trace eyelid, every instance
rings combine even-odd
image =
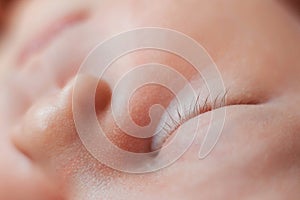
[[[184,93],[178,94],[184,98],[178,98],[184,100],[179,103],[177,99],[174,99],[170,104],[162,116],[160,123],[157,127],[156,132],[152,139],[151,147],[151,151],[155,151],[161,149],[164,144],[173,133],[183,124],[189,120],[202,114],[218,108],[222,107],[226,105],[226,98],[228,91],[221,93],[221,92],[217,95],[213,96],[207,91],[205,92],[201,91],[194,95],[188,95]]]

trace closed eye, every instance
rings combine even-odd
[[[193,98],[185,105],[181,105],[177,103],[171,103],[169,107],[166,111],[164,115],[162,116],[163,122],[159,125],[157,130],[157,134],[153,136],[151,147],[151,150],[154,151],[159,150],[173,133],[183,124],[189,120],[202,114],[224,106],[226,105],[226,98],[228,90],[224,94],[220,94],[213,98],[210,94],[203,98],[203,94],[199,94],[194,98]]]

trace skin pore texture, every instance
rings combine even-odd
[[[1,83],[0,98],[0,178],[0,199],[30,199],[34,200],[49,199],[174,199],[300,199],[300,116],[299,112],[300,94],[300,62],[299,58],[300,46],[300,32],[299,21],[276,1],[261,0],[245,1],[236,0],[226,1],[219,0],[205,1],[85,1],[76,0],[61,1],[57,0],[41,1],[34,0],[21,2],[15,10],[11,24],[0,46]],[[210,122],[210,112],[203,113],[183,124],[181,128],[189,135],[192,131],[189,125],[193,120],[200,119],[199,136],[185,154],[171,166],[157,172],[137,175],[118,172],[105,166],[91,156],[80,141],[74,125],[72,110],[72,92],[75,75],[81,63],[90,50],[101,41],[121,32],[135,28],[152,26],[174,29],[184,33],[203,45],[218,67],[227,89],[226,104],[215,113],[226,108],[226,119],[220,140],[209,156],[202,160],[197,157],[200,145],[210,123],[218,123],[218,119]],[[151,62],[156,62],[170,66],[190,80],[194,77],[195,71],[188,63],[175,55],[153,50],[145,50],[126,55],[113,64],[98,85],[95,101],[95,109],[100,123],[113,143],[126,150],[136,152],[149,152],[151,148],[151,139],[136,139],[125,134],[115,124],[111,111],[112,85],[135,66]],[[147,125],[150,121],[148,111],[152,104],[158,103],[167,107],[174,96],[165,88],[153,85],[140,88],[132,97],[129,105],[123,105],[124,111],[129,107],[131,117],[139,125]],[[94,79],[87,77],[80,84],[87,91]],[[171,85],[176,80],[168,77]],[[30,49],[26,56],[21,53]]]

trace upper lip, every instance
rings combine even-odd
[[[18,65],[22,65],[31,55],[36,53],[46,47],[46,45],[59,35],[62,31],[75,25],[84,20],[88,17],[88,13],[85,11],[78,11],[80,12],[75,12],[65,16],[55,21],[48,26],[37,34],[25,44],[24,49],[23,47],[18,57],[17,62]]]

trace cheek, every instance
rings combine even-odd
[[[299,182],[295,176],[298,171],[299,162],[294,157],[299,151],[298,138],[295,134],[295,124],[288,120],[286,120],[286,116],[279,116],[278,105],[272,105],[268,104],[263,106],[249,106],[241,105],[227,108],[226,122],[220,138],[217,144],[211,153],[204,159],[199,159],[198,154],[205,135],[210,126],[219,120],[210,121],[210,116],[205,114],[199,117],[201,124],[199,127],[198,137],[190,148],[185,153],[181,158],[168,168],[163,169],[156,173],[157,177],[150,175],[145,175],[144,179],[151,183],[143,192],[149,194],[152,198],[156,197],[163,198],[165,194],[166,197],[174,199],[192,198],[198,196],[207,199],[212,199],[218,197],[226,197],[231,199],[247,194],[247,196],[261,196],[272,197],[274,194],[279,195],[288,195],[298,194],[297,189]],[[187,135],[191,135],[191,130],[188,121],[183,127]],[[132,184],[139,184],[138,180],[134,180]],[[263,183],[257,188],[257,182]],[[286,194],[286,190],[290,190],[290,194]],[[284,185],[278,183],[279,179]],[[294,129],[288,129],[290,125]],[[129,175],[128,180],[132,179]],[[284,139],[285,143],[281,143]],[[285,126],[284,130],[281,129]]]

